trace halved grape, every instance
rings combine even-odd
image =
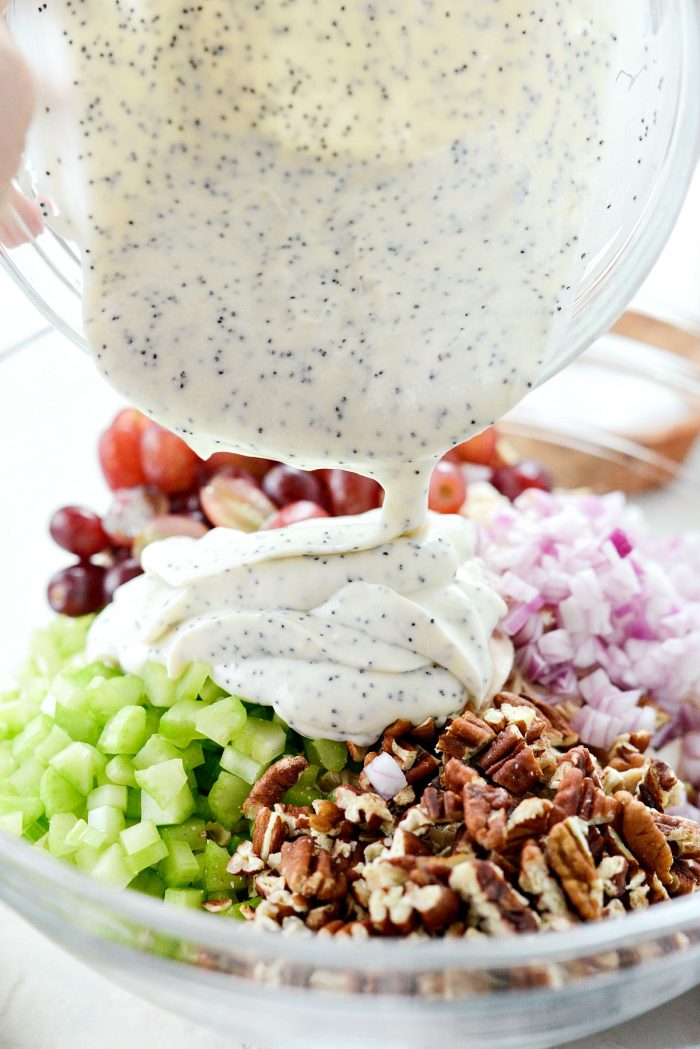
[[[142,533],[149,521],[156,517],[167,513],[169,506],[167,497],[160,491],[151,485],[116,490],[112,503],[103,519],[103,525],[113,544],[122,547],[131,547],[134,540]]]
[[[300,501],[307,501],[324,507],[328,500],[328,494],[322,479],[317,475],[280,463],[271,468],[265,475],[262,482],[262,489],[269,498],[280,507]]]
[[[204,512],[213,525],[235,528],[241,531],[250,532],[258,530],[262,525],[275,511],[276,507],[255,484],[240,477],[233,477],[225,473],[219,473],[201,490],[200,497]]]
[[[429,493],[429,508],[434,511],[445,514],[453,514],[458,512],[464,503],[466,495],[466,482],[463,474],[459,466],[443,459],[437,463],[430,480]]]
[[[338,469],[325,470],[325,479],[329,494],[332,508],[335,515],[352,515],[362,513],[380,506],[383,499],[383,490],[377,481],[352,472]]]

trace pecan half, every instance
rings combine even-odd
[[[490,777],[493,781],[516,795],[522,795],[532,788],[542,777],[542,769],[537,760],[531,747],[526,743],[521,731],[515,724],[509,724],[497,737],[493,744],[477,759],[477,763]]]
[[[294,786],[302,773],[308,766],[308,762],[304,756],[285,756],[270,766],[262,776],[255,784],[242,806],[243,815],[249,818],[254,817],[259,807],[264,806],[271,808],[282,799],[287,790]]]
[[[316,847],[312,838],[304,836],[293,841],[283,843],[281,851],[280,871],[291,891],[307,898],[315,898],[325,901],[341,900],[346,894],[348,886],[345,873],[337,870],[329,853]]]
[[[571,816],[555,825],[547,838],[546,853],[548,863],[557,876],[564,891],[571,904],[580,916],[586,920],[595,920],[600,917],[603,903],[603,884],[594,862],[586,836],[586,825],[579,817]]]
[[[672,881],[671,869],[673,862],[673,854],[663,832],[656,824],[653,812],[627,792],[621,791],[616,796],[622,807],[622,838],[641,865],[647,870],[657,874],[664,885],[670,885]]]
[[[495,740],[495,734],[486,722],[469,711],[465,712],[453,720],[439,738],[436,749],[444,754],[446,758],[453,757],[463,760],[470,758]]]
[[[491,786],[478,776],[471,782],[464,785],[462,798],[463,816],[466,829],[471,839],[487,850],[500,850],[506,843],[506,813],[511,804],[510,796],[504,789]]]

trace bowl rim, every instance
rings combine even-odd
[[[447,967],[500,969],[518,964],[528,967],[580,958],[590,954],[633,947],[648,940],[683,932],[688,926],[700,926],[700,892],[660,903],[616,919],[603,920],[558,931],[550,930],[515,936],[497,936],[472,939],[413,940],[394,938],[353,941],[348,938],[326,938],[310,935],[291,936],[193,910],[181,909],[133,890],[118,889],[101,883],[22,840],[0,831],[4,868],[8,862],[19,871],[43,880],[78,900],[165,935],[229,954],[239,952],[267,961],[282,960],[324,967],[375,966],[403,971],[443,969]],[[3,893],[3,882],[0,878],[0,897]]]

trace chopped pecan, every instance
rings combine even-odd
[[[512,803],[509,794],[501,788],[491,786],[477,776],[473,782],[464,785],[462,798],[464,823],[467,831],[472,840],[487,850],[499,850],[504,846],[506,839],[506,813]]]
[[[414,785],[431,779],[435,776],[439,769],[439,762],[434,756],[425,751],[421,751],[418,755],[417,759],[413,765],[405,772],[406,780],[409,785]]]
[[[461,794],[464,785],[477,781],[482,783],[486,783],[476,770],[469,765],[457,758],[451,758],[446,761],[443,773],[442,778],[447,789]]]
[[[309,828],[316,833],[329,834],[334,831],[338,831],[344,820],[343,810],[338,805],[331,801],[323,799],[319,799],[313,802],[313,814],[309,816]]]
[[[522,795],[532,788],[542,777],[542,770],[531,748],[525,741],[521,731],[515,724],[509,724],[497,737],[493,744],[477,759],[477,763],[489,776],[496,783],[517,795]]]
[[[684,818],[668,814],[653,812],[652,818],[655,825],[664,836],[675,855],[679,857],[700,860],[700,824]]]
[[[604,896],[609,899],[618,898],[624,894],[626,888],[629,864],[625,857],[619,854],[612,856],[604,856],[598,866],[598,872],[602,880]]]
[[[436,749],[444,754],[446,758],[453,757],[463,760],[470,758],[490,744],[495,738],[495,734],[485,721],[466,710],[462,715],[452,721],[441,735],[437,743]]]
[[[507,820],[505,848],[509,850],[519,846],[524,841],[529,838],[536,838],[546,833],[552,808],[552,802],[545,798],[531,797],[521,801],[511,813]]]
[[[535,841],[529,840],[524,845],[521,854],[518,881],[520,888],[527,894],[536,898],[538,910],[544,919],[548,927],[564,927],[571,924],[572,918],[565,895],[559,884],[550,872],[543,851]]]
[[[663,831],[656,824],[653,812],[627,792],[621,791],[615,796],[622,807],[622,836],[625,842],[638,861],[646,870],[656,873],[664,885],[669,885],[672,881],[671,869],[673,862],[673,854]],[[661,819],[668,818],[658,814]]]
[[[468,903],[470,911],[470,922],[478,928],[489,934],[536,931],[541,925],[540,919],[530,907],[526,899],[507,882],[499,868],[492,863],[481,860],[468,860],[455,868],[450,877],[450,886]]]
[[[657,759],[649,759],[644,775],[637,787],[637,796],[646,806],[663,812],[668,805],[673,791],[678,782],[676,775],[667,764]]]
[[[443,885],[434,885],[416,886],[415,890],[407,889],[414,909],[419,913],[424,927],[431,935],[437,934],[447,928],[457,918],[460,907],[460,900],[458,895],[451,889]]]
[[[287,790],[294,786],[302,773],[308,766],[308,762],[304,756],[285,756],[272,764],[255,784],[242,806],[243,815],[249,818],[254,817],[259,807],[264,806],[271,808],[282,799]]]
[[[644,748],[636,746],[629,734],[619,736],[608,754],[607,764],[618,771],[625,772],[633,768],[641,768],[646,763],[643,751],[648,745],[648,738]]]
[[[280,871],[291,891],[307,898],[315,898],[326,901],[340,900],[346,895],[348,886],[345,873],[338,870],[329,853],[323,849],[318,849],[311,837],[300,837],[293,841],[283,843],[281,851]]]
[[[364,759],[369,749],[367,746],[360,746],[350,741],[346,741],[346,746],[349,754],[352,761],[357,762],[363,762]]]
[[[431,854],[430,846],[419,837],[411,832],[398,827],[394,834],[388,853],[391,857],[427,855]]]
[[[261,859],[267,861],[272,853],[277,853],[288,836],[288,829],[280,814],[260,805],[255,815],[252,838],[253,850]]]
[[[437,735],[437,728],[435,719],[431,718],[427,718],[423,722],[411,729],[410,737],[413,741],[426,748],[432,748],[435,743]]]
[[[423,792],[419,803],[421,808],[425,813],[431,822],[436,822],[441,819],[444,813],[444,809],[442,801],[443,792],[434,787],[427,787]]]
[[[337,788],[335,794],[336,803],[343,811],[346,819],[352,823],[357,824],[368,830],[386,834],[390,833],[394,826],[394,819],[385,800],[377,794],[370,792],[357,793],[348,786],[344,785]]]
[[[319,931],[330,923],[338,919],[340,914],[340,905],[338,901],[328,903],[311,908],[306,916],[305,921],[306,926],[313,931]]]
[[[236,875],[243,875],[254,874],[264,869],[265,864],[261,858],[254,851],[253,841],[244,840],[239,844],[229,860],[226,868],[227,872]]]
[[[586,836],[586,825],[579,817],[571,816],[556,824],[551,830],[546,843],[546,854],[548,863],[557,876],[570,903],[581,917],[586,920],[594,920],[600,918],[603,902],[603,884],[594,862]]]
[[[591,824],[613,823],[619,807],[614,797],[608,797],[600,787],[596,785],[590,777],[586,777],[581,769],[569,766],[564,773],[554,798],[550,826],[571,815],[577,815]]]
[[[673,881],[671,886],[674,894],[683,895],[691,893],[700,889],[700,862],[693,860],[678,859],[673,863],[672,872]]]

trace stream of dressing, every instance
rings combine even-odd
[[[387,490],[384,510],[361,521],[312,522],[262,536],[215,532],[198,542],[171,539],[146,551],[144,577],[126,585],[92,631],[91,651],[138,671],[148,657],[165,659],[173,672],[195,657],[212,663],[215,681],[277,709],[294,727],[311,735],[368,740],[398,715],[417,720],[479,704],[503,676],[504,652],[492,638],[502,607],[483,579],[468,522],[426,519],[426,484],[437,455],[498,418],[525,394],[562,338],[583,256],[582,233],[595,201],[595,178],[605,140],[619,4],[579,0],[523,5],[515,0],[336,4],[326,0],[215,0],[189,7],[153,0],[30,3],[19,0],[15,29],[38,73],[42,99],[29,150],[40,191],[61,206],[61,224],[83,249],[86,332],[101,371],[130,401],[183,435],[203,454],[225,446],[307,467],[344,466],[375,476]]]

